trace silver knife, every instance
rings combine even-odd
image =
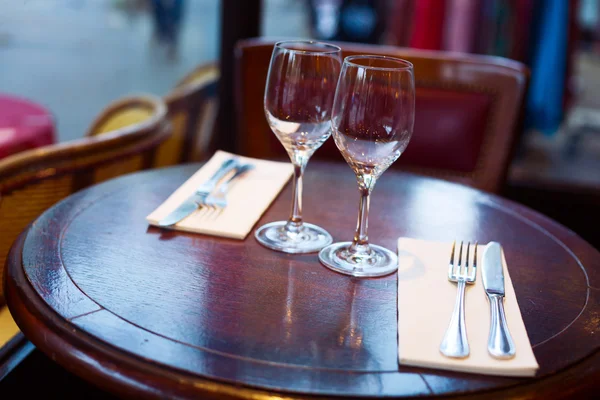
[[[239,163],[236,159],[229,159],[225,161],[209,180],[204,183],[186,200],[167,216],[158,222],[158,226],[170,226],[182,220],[194,212],[199,208],[210,193],[217,185],[220,180],[232,170],[238,167]]]
[[[503,359],[508,359],[514,357],[515,353],[515,346],[509,331],[504,310],[504,298],[505,294],[504,277],[502,261],[502,250],[500,244],[496,242],[490,242],[487,246],[483,256],[482,275],[482,279],[485,291],[488,297],[491,312],[490,325],[490,331],[488,341],[488,351],[494,358]]]

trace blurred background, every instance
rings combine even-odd
[[[572,208],[597,209],[600,186],[600,0],[227,0],[0,0],[0,94],[16,95],[39,103],[50,111],[55,121],[56,141],[63,142],[83,137],[91,121],[110,102],[127,94],[145,92],[163,96],[187,73],[200,64],[219,60],[224,50],[223,39],[239,36],[235,23],[244,22],[245,15],[237,15],[229,26],[221,22],[230,20],[223,13],[252,13],[247,22],[260,36],[344,41],[500,56],[520,61],[529,67],[531,75],[524,113],[524,120],[504,195],[534,207],[571,227],[596,244],[598,235],[589,227],[587,211],[577,214]],[[555,201],[547,202],[549,194]]]

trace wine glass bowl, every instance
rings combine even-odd
[[[291,157],[296,151],[305,152],[310,157],[331,135],[330,118],[337,80],[341,64],[339,47],[319,42],[279,42],[275,46],[265,92],[265,112],[269,125]]]
[[[377,180],[386,169],[398,159],[407,146],[412,135],[414,122],[415,94],[413,68],[412,64],[404,60],[390,57],[361,55],[346,57],[336,90],[331,123],[335,144],[356,175],[360,194],[359,212],[357,228],[353,241],[333,244],[320,251],[319,258],[324,265],[336,271],[355,276],[381,276],[394,272],[397,268],[397,257],[395,253],[380,246],[369,244],[367,233],[370,195]]]
[[[265,115],[272,130],[288,154],[294,167],[293,203],[290,218],[286,221],[273,222],[260,227],[255,233],[255,237],[262,245],[275,250],[290,253],[306,253],[318,251],[332,242],[331,234],[316,225],[304,223],[302,219],[302,175],[309,159],[314,153],[331,135],[331,114],[337,81],[341,67],[341,50],[338,46],[312,41],[283,41],[275,44],[271,59],[265,91],[264,102]]]
[[[377,178],[399,157],[408,144],[411,137],[414,117],[414,82],[412,78],[412,65],[406,61],[383,56],[349,56],[344,62],[345,70],[340,78],[332,122],[334,140],[344,158],[356,173],[366,170]]]

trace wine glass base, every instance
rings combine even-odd
[[[330,234],[322,228],[312,224],[304,223],[300,232],[291,234],[286,229],[287,221],[279,221],[266,224],[257,229],[255,233],[255,237],[260,244],[270,249],[282,252],[295,254],[302,253],[312,253],[320,250],[332,243],[332,238]]]
[[[385,248],[375,245],[370,245],[371,252],[365,256],[357,256],[349,251],[352,242],[343,242],[333,244],[322,249],[319,254],[319,258],[322,264],[331,269],[337,272],[357,277],[375,277],[387,275],[395,272],[398,268],[398,259],[395,253]]]

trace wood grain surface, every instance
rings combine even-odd
[[[307,396],[396,396],[459,395],[490,398],[557,398],[594,393],[600,377],[600,254],[571,231],[532,211],[509,201],[452,183],[388,170],[377,183],[371,203],[370,241],[394,249],[399,236],[438,240],[498,241],[502,242],[523,317],[541,370],[534,379],[503,378],[397,366],[396,312],[397,274],[375,279],[354,279],[321,267],[316,254],[290,255],[274,252],[260,246],[253,237],[239,241],[158,229],[147,225],[144,217],[199,168],[199,164],[128,175],[75,194],[43,214],[15,243],[7,263],[7,301],[14,318],[30,341],[62,365],[86,379],[122,396],[232,398],[266,398],[275,393],[300,398]],[[336,241],[352,239],[359,197],[353,174],[346,164],[312,162],[308,167],[305,182],[305,219],[327,228]],[[287,186],[258,224],[287,218],[292,189]]]

